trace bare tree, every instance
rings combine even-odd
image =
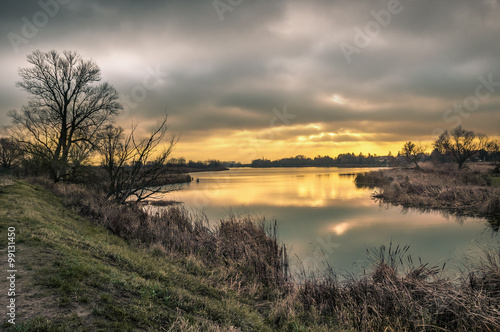
[[[136,125],[129,135],[125,136],[122,127],[107,126],[101,134],[100,144],[101,164],[107,172],[109,181],[108,196],[123,204],[131,197],[135,197],[134,202],[139,202],[157,193],[173,191],[159,186],[169,172],[166,165],[169,157],[177,141],[174,135],[167,141],[164,150],[158,151],[167,131],[167,117],[166,115],[152,131],[149,137],[137,139],[135,135]]]
[[[463,129],[461,125],[452,130],[449,134],[448,130],[444,132],[433,142],[434,147],[441,153],[449,153],[458,165],[458,169],[462,169],[466,161],[487,147],[488,141],[486,135]]]
[[[22,154],[16,141],[11,138],[2,137],[4,138],[0,138],[0,165],[4,168],[9,169],[15,166],[17,161],[18,161]]]
[[[101,80],[100,68],[92,60],[84,61],[78,53],[66,50],[62,55],[55,51],[46,52],[36,51],[26,57],[32,67],[19,69],[21,80],[16,85],[31,95],[28,104],[23,106],[21,114],[14,111],[9,114],[13,119],[14,125],[11,129],[11,134],[20,144],[25,151],[43,160],[50,171],[51,178],[55,181],[67,179],[89,156],[96,146],[97,133],[114,118],[123,107],[118,101],[118,94],[115,88],[107,83],[95,84]]]
[[[500,141],[498,140],[491,140],[489,143],[488,141],[487,150],[490,155],[492,159],[492,160],[497,162],[499,161],[500,151]]]
[[[496,164],[492,172],[494,174],[500,174],[500,164],[499,160],[500,152],[500,141],[498,140],[490,140],[492,141],[488,142],[487,149],[488,152],[492,161],[496,162]]]
[[[421,169],[418,163],[420,159],[425,152],[426,148],[420,144],[416,144],[411,142],[412,141],[409,141],[404,144],[401,152],[399,153],[404,156],[405,156],[408,162],[413,162],[415,165],[417,169]]]

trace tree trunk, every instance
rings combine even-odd
[[[500,174],[500,163],[497,163],[493,171],[491,172],[494,174]]]

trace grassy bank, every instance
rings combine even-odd
[[[484,250],[483,259],[455,280],[444,279],[437,269],[421,264],[413,265],[411,258],[406,256],[407,248],[391,247],[372,251],[373,268],[364,275],[338,279],[333,270],[313,276],[303,271],[303,283],[292,283],[287,277],[286,251],[277,241],[275,224],[260,224],[248,219],[222,221],[217,228],[208,228],[204,220],[194,219],[181,209],[169,207],[163,214],[150,215],[137,208],[113,205],[81,186],[58,184],[47,190],[42,185],[10,180],[0,186],[0,226],[3,230],[0,244],[3,250],[6,245],[6,228],[16,227],[18,276],[17,323],[15,328],[6,323],[1,326],[4,331],[299,331],[366,330],[374,331],[417,330],[455,331],[494,330],[500,329],[500,252],[496,249]],[[2,276],[1,290],[6,289],[6,280]],[[2,290],[2,304],[7,300]]]
[[[219,272],[207,268],[195,257],[187,255],[178,258],[168,255],[162,246],[145,246],[138,241],[128,240],[117,236],[104,227],[88,220],[67,209],[59,199],[41,187],[20,182],[1,187],[0,202],[0,221],[2,230],[1,247],[5,249],[7,237],[6,232],[7,227],[16,227],[18,283],[17,323],[15,328],[11,327],[2,316],[2,331],[93,331],[97,330],[120,331],[142,330],[147,331],[212,331],[237,329],[248,330],[271,330],[258,310],[255,302],[251,298],[242,296],[225,284],[216,282],[218,278],[223,278]],[[1,277],[2,303],[6,303],[6,279]],[[2,262],[7,260],[4,254]]]
[[[411,207],[427,209],[442,209],[456,214],[486,217],[494,221],[500,219],[500,189],[499,182],[500,178],[492,173],[493,167],[483,166],[458,171],[452,167],[434,167],[426,164],[422,170],[408,169],[397,169],[381,170],[358,174],[355,180],[357,185],[378,188],[373,196],[386,202]]]

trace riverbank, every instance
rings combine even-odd
[[[112,331],[249,331],[414,330],[466,331],[495,330],[500,328],[500,314],[497,309],[500,304],[500,253],[497,248],[485,249],[473,265],[468,265],[462,276],[455,280],[444,278],[440,268],[414,263],[406,254],[408,248],[390,246],[371,251],[372,267],[360,276],[349,275],[339,281],[333,268],[318,276],[302,270],[301,283],[294,283],[288,272],[286,249],[278,243],[276,226],[249,219],[223,221],[215,228],[208,228],[204,220],[193,220],[183,209],[173,208],[153,217],[132,206],[114,205],[82,186],[59,183],[55,185],[39,180],[32,184],[13,179],[0,188],[0,223],[2,228],[15,227],[16,234],[19,280],[16,328],[3,321],[2,330],[75,331],[95,330]],[[7,238],[0,238],[0,247],[5,248]],[[1,288],[5,289],[6,281],[2,278]]]
[[[216,228],[209,228],[204,220],[194,220],[182,209],[172,208],[159,215],[150,215],[133,206],[114,205],[82,186],[60,183],[55,185],[35,178],[32,184],[15,179],[2,182],[0,193],[0,228],[16,228],[18,284],[16,328],[4,320],[0,323],[3,331],[84,331],[88,330],[119,331],[250,331],[413,330],[472,331],[500,329],[500,315],[497,308],[500,304],[500,255],[497,248],[486,249],[464,270],[464,274],[455,280],[446,279],[440,268],[419,264],[413,265],[411,257],[406,255],[408,247],[381,247],[368,253],[373,265],[363,275],[338,278],[334,270],[313,274],[302,270],[300,276],[289,276],[286,249],[278,242],[276,224],[265,224],[249,219],[233,219],[222,221]],[[0,238],[0,247],[5,249],[7,238]],[[3,277],[0,288],[6,290],[7,284]],[[2,303],[7,300],[3,291]]]
[[[384,164],[334,164],[332,165],[321,166],[311,165],[301,165],[297,166],[293,165],[289,166],[282,166],[278,165],[272,166],[258,166],[246,165],[240,167],[245,167],[257,169],[280,168],[285,168],[283,169],[290,168],[375,168],[388,167]],[[237,168],[239,167],[234,167]]]
[[[151,186],[158,186],[169,185],[174,184],[189,183],[193,181],[193,179],[189,174],[183,173],[168,173],[164,175],[159,177],[156,181],[150,183]]]
[[[231,220],[220,227],[220,236],[207,231],[201,222],[190,222],[181,210],[175,209],[162,216],[147,216],[141,209],[108,203],[100,194],[91,192],[81,186],[46,183],[54,193],[41,186],[46,182],[38,180],[36,185],[13,179],[0,188],[0,224],[2,229],[15,228],[17,282],[16,287],[16,326],[7,323],[7,315],[2,315],[0,326],[2,331],[201,331],[273,331],[258,309],[264,300],[262,294],[268,294],[271,300],[273,292],[267,289],[272,283],[272,273],[263,271],[267,258],[274,257],[272,239],[267,237],[264,228],[249,223],[240,225]],[[7,303],[7,279],[3,276],[0,283],[2,303]],[[2,251],[7,246],[7,235],[0,239]],[[245,245],[259,251],[260,255],[251,250],[242,251]],[[265,273],[266,278],[259,279],[260,273]]]
[[[480,166],[472,165],[470,169],[457,170],[451,165],[445,165],[437,167],[430,165],[423,165],[422,170],[398,168],[374,171],[358,174],[355,180],[357,186],[377,189],[373,195],[374,198],[380,199],[384,202],[410,207],[425,209],[438,209],[461,215],[483,217],[493,220],[500,220],[500,186],[498,186],[499,176],[493,173],[493,166],[484,165]]]
[[[173,166],[169,166],[169,168],[170,172],[175,173],[185,174],[189,173],[210,172],[215,172],[226,171],[230,169],[228,168],[223,166],[217,167],[212,167],[208,166],[200,167],[195,168],[195,167],[174,166]]]

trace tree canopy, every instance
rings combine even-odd
[[[416,168],[420,170],[420,167],[418,163],[420,159],[425,152],[426,151],[425,147],[420,144],[416,144],[410,141],[407,141],[403,146],[403,148],[400,154],[406,157],[407,160],[414,163]]]
[[[55,51],[46,52],[36,51],[27,56],[27,61],[33,66],[19,69],[21,79],[16,85],[31,95],[27,105],[23,106],[21,112],[14,111],[10,113],[14,123],[11,133],[20,144],[21,148],[27,152],[43,160],[53,180],[58,181],[70,177],[76,168],[84,162],[95,148],[99,130],[111,123],[114,117],[123,108],[118,99],[118,94],[115,88],[107,83],[96,84],[101,80],[101,71],[95,62],[91,60],[84,60],[77,52],[65,51],[61,54]]]
[[[445,131],[435,140],[433,145],[440,153],[449,153],[458,165],[458,169],[463,169],[465,162],[488,146],[488,140],[486,135],[466,130],[460,125],[452,130],[451,132]]]

